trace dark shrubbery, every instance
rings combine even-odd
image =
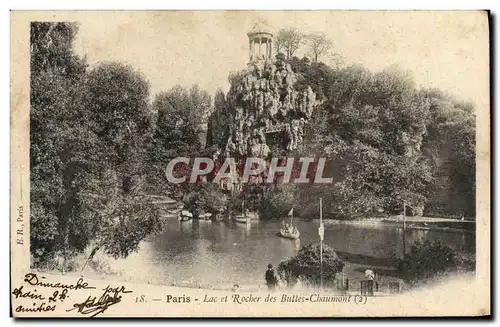
[[[290,190],[284,189],[279,190],[268,190],[263,194],[260,210],[261,217],[266,220],[271,219],[279,219],[285,217],[294,204],[294,194]]]
[[[216,214],[223,211],[227,207],[228,201],[226,196],[218,185],[211,183],[207,184],[196,184],[193,188],[190,193],[186,194],[183,200],[185,207],[185,209],[193,213],[195,217],[197,217],[204,212],[209,213]]]
[[[447,246],[439,242],[432,243],[429,241],[425,241],[424,243],[416,242],[412,247],[410,252],[406,254],[405,258],[398,262],[398,267],[404,278],[409,282],[421,282],[440,275],[456,267],[455,254],[454,250]]]
[[[320,245],[310,245],[303,247],[296,256],[288,260],[280,262],[277,271],[281,279],[286,282],[289,287],[295,285],[299,279],[307,283],[307,284],[315,286],[320,285],[321,280],[320,261]],[[325,286],[334,284],[336,274],[342,271],[344,266],[344,261],[340,260],[335,251],[331,247],[324,245],[323,250],[323,282]]]

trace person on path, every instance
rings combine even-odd
[[[269,291],[273,291],[275,289],[278,282],[272,264],[270,264],[269,263],[268,268],[265,274],[265,278],[267,286]]]

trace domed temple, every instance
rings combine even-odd
[[[270,28],[265,24],[261,22],[257,22],[253,27],[247,34],[249,39],[249,61],[251,62],[257,60],[268,60],[272,58],[273,40],[273,35]]]

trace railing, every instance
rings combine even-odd
[[[337,279],[336,277],[336,286],[338,290],[343,292],[350,293],[358,293],[362,295],[371,296],[390,294],[396,294],[401,293],[403,287],[402,282],[398,281],[383,281],[378,278],[372,279],[364,278],[366,279],[359,279],[349,278],[345,276],[342,272]]]

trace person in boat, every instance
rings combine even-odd
[[[278,279],[276,277],[275,272],[273,268],[272,264],[268,264],[268,268],[265,274],[265,278],[267,286],[269,291],[273,291],[278,283]]]

